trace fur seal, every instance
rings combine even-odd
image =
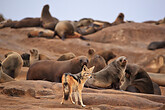
[[[104,50],[96,52],[95,51],[93,48],[90,48],[88,51],[88,55],[91,56],[95,55],[96,54],[100,55],[101,56],[105,59],[106,63],[107,65],[108,63],[108,61],[116,57],[116,56],[112,51],[108,50]]]
[[[127,60],[125,56],[122,56],[118,58],[111,63],[101,70],[93,74],[91,79],[89,79],[85,85],[88,87],[97,88],[108,88],[119,89],[120,83],[121,85],[121,80],[124,74],[126,68],[127,62]]]
[[[0,83],[1,83],[12,81],[16,81],[11,77],[7,75],[7,74],[3,72],[2,65],[1,61],[0,64]]]
[[[13,21],[10,19],[8,20],[7,20],[0,22],[0,29],[3,28],[8,27],[12,27],[19,21]]]
[[[165,56],[163,55],[159,55],[155,57],[148,61],[143,64],[143,65],[145,69],[145,71],[149,72],[158,73],[160,72],[160,68],[165,64]]]
[[[36,62],[40,60],[49,60],[51,59],[46,56],[42,54],[39,54],[39,51],[36,49],[31,49],[30,52],[30,65],[31,65]]]
[[[72,59],[76,57],[76,55],[74,53],[70,52],[68,53],[66,53],[60,56],[57,60],[58,61],[63,61]]]
[[[23,65],[23,61],[20,55],[16,52],[10,52],[6,54],[5,57],[6,57],[2,62],[2,66],[3,72],[12,77],[12,78],[16,78],[19,74],[21,71],[21,69]]]
[[[72,73],[74,74],[79,73],[84,65],[87,65],[88,61],[88,58],[84,56],[80,56],[69,60],[63,61],[53,61],[51,60],[39,61],[32,65],[30,67],[27,73],[27,80],[45,80],[53,82],[61,82],[61,78],[64,73]]]
[[[103,57],[99,55],[95,55],[91,58],[90,58],[88,66],[89,67],[95,66],[94,70],[93,71],[94,73],[99,71],[103,69],[106,65],[106,63]]]
[[[153,82],[157,83],[159,86],[165,86],[165,79],[164,81],[165,77],[165,74],[157,73],[148,73],[148,74]]]
[[[40,27],[41,25],[40,18],[25,18],[21,20],[12,25],[11,28],[16,28],[29,27]]]
[[[22,54],[21,55],[21,56],[23,60],[23,67],[29,67],[30,65],[30,54],[28,53],[24,53]]]
[[[51,16],[50,12],[49,11],[49,5],[47,4],[46,6],[45,4],[42,10],[41,17],[41,19],[40,19],[42,23],[42,27],[46,29],[54,30],[54,29],[56,25],[59,21],[57,18]]]
[[[113,25],[117,25],[122,23],[126,23],[124,21],[124,14],[123,13],[119,13],[119,14],[116,19],[112,24]]]
[[[81,36],[82,35],[76,32],[75,31],[73,25],[68,21],[62,21],[58,22],[56,26],[54,31],[55,31],[54,37],[56,34],[60,39],[64,40],[66,38],[80,38],[84,40],[87,40],[85,38]]]
[[[165,64],[160,67],[158,72],[160,73],[164,73],[165,75]]]
[[[5,21],[5,20],[2,14],[0,14],[0,22]]]
[[[95,21],[91,18],[83,18],[79,20],[77,24],[77,27],[86,26],[88,26],[94,22]]]
[[[53,39],[54,37],[54,31],[47,29],[37,28],[31,31],[27,34],[28,38],[41,37],[49,39]]]
[[[148,50],[154,50],[162,48],[165,48],[165,41],[161,41],[157,42],[152,42],[148,45],[147,49],[148,47]]]
[[[153,86],[152,81],[147,73],[148,72],[146,72],[141,68],[137,65],[133,64],[128,64],[125,71],[124,81],[120,88],[123,90],[129,91],[132,92],[137,92],[150,94],[154,94],[154,90]]]

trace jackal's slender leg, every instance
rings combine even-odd
[[[63,95],[61,103],[62,105],[64,102],[64,86],[63,88]]]
[[[72,98],[72,87],[70,87],[70,92],[69,97],[70,95],[70,101],[73,103],[71,104],[75,104],[75,103]]]
[[[75,103],[78,104],[78,100],[77,91],[74,92],[75,99]]]
[[[82,91],[81,90],[77,91],[79,92],[79,99],[82,107],[83,107],[87,106],[83,104],[82,97],[82,93],[81,95]]]

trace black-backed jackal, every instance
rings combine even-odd
[[[78,104],[78,97],[79,95],[79,99],[82,107],[85,107],[85,105],[84,105],[82,100],[82,96],[81,94],[85,83],[92,75],[93,69],[94,71],[94,66],[88,69],[85,65],[84,66],[81,72],[77,74],[65,73],[63,74],[62,79],[63,95],[62,101],[61,104],[65,103],[64,102],[64,98],[65,100],[69,100],[67,99],[70,98],[70,101],[74,104]],[[74,92],[75,99],[75,103],[72,99],[72,92]]]

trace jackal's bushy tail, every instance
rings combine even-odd
[[[69,85],[67,81],[67,74],[65,74],[65,82],[63,83],[64,93],[64,99],[67,100],[68,100],[70,91],[69,89]]]

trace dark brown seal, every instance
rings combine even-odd
[[[35,64],[31,65],[27,73],[27,80],[45,80],[53,82],[61,82],[61,78],[64,72],[65,73],[72,73],[74,74],[79,73],[84,65],[87,65],[88,61],[87,57],[83,56],[79,56],[79,57],[74,58],[70,60],[64,61],[54,61],[48,60],[36,62]]]
[[[57,18],[51,16],[51,15],[49,11],[49,5],[45,5],[42,10],[41,17],[42,26],[43,28],[48,29],[54,30],[54,29],[56,25],[59,21]]]
[[[154,90],[153,86],[152,81],[146,71],[145,71],[140,67],[138,65],[132,64],[128,64],[125,71],[124,81],[121,87],[122,90],[124,90],[132,92],[137,92],[150,94],[154,94]]]
[[[119,14],[116,19],[112,24],[113,25],[117,25],[122,23],[126,23],[124,21],[124,14],[123,13],[119,13]]]
[[[17,22],[10,27],[15,28],[29,27],[40,27],[41,25],[40,18],[25,18]]]
[[[127,64],[127,60],[126,57],[122,56],[118,58],[111,63],[101,70],[93,74],[92,78],[88,80],[86,84],[84,84],[88,87],[97,88],[108,88],[119,89],[120,83],[121,85],[121,80],[124,74],[125,69]]]
[[[165,41],[154,41],[156,42],[152,42],[148,45],[147,49],[148,47],[148,50],[154,50],[162,48],[165,48]]]

